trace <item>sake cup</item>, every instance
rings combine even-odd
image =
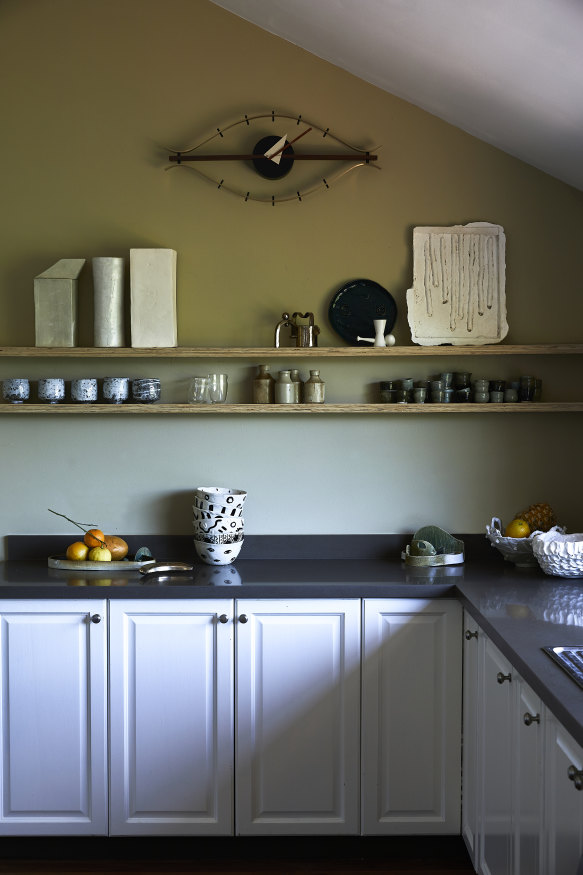
[[[80,403],[92,403],[97,401],[98,387],[96,378],[80,378],[71,380],[71,398],[73,402]]]
[[[58,403],[64,400],[65,396],[65,380],[61,378],[41,378],[38,382],[38,395],[39,401],[46,403]]]
[[[29,380],[26,378],[12,378],[10,379],[5,379],[2,384],[3,390],[3,398],[10,403],[18,404],[28,400],[30,392]]]

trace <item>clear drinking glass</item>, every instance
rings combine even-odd
[[[209,390],[209,378],[197,376],[193,378],[190,384],[188,399],[189,403],[210,403]]]
[[[209,395],[211,403],[224,403],[227,397],[228,381],[228,376],[225,374],[209,374],[208,380],[209,384]]]

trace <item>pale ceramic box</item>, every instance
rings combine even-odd
[[[177,347],[176,292],[176,266],[177,252],[171,249],[157,248],[153,249],[130,249],[131,346],[139,348],[166,347]]]
[[[78,277],[85,263],[85,259],[62,259],[34,279],[35,325],[35,346],[40,347],[74,347],[77,343],[77,315]]]

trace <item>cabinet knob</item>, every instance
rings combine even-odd
[[[574,784],[575,788],[579,791],[583,790],[583,771],[578,769],[572,764],[568,769],[568,777]]]
[[[102,619],[101,615],[97,614],[93,614],[95,615],[91,615],[90,619],[92,623],[96,624],[100,623]]]
[[[506,674],[506,675],[501,672],[498,672],[496,677],[498,684],[502,684],[506,681],[511,682],[511,675],[510,673]]]
[[[473,638],[478,638],[478,630],[472,631],[468,629],[465,632],[465,639],[469,641]]]
[[[243,614],[242,613],[239,617],[239,622],[244,624],[248,622],[248,618],[247,615]]]
[[[226,624],[228,621],[228,617],[226,614],[222,614],[218,617],[218,621],[222,624]]]
[[[524,712],[523,721],[526,726],[529,726],[534,723],[540,724],[540,714],[533,715],[528,712]]]

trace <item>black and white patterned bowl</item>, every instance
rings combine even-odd
[[[206,565],[228,565],[235,561],[239,555],[244,543],[244,539],[232,544],[209,544],[195,539],[194,544],[197,555]]]
[[[210,503],[228,506],[232,508],[237,507],[243,507],[247,496],[247,491],[217,486],[200,486],[195,489],[195,498]]]
[[[195,531],[204,534],[231,534],[242,533],[244,526],[244,517],[237,517],[217,515],[211,515],[208,519],[193,520],[193,527]]]

